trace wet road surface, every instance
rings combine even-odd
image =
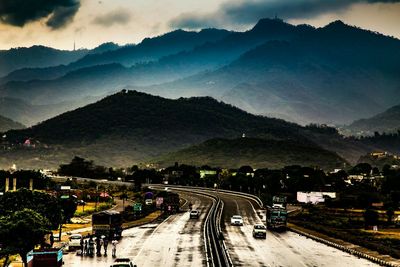
[[[189,212],[185,211],[181,213],[171,216],[166,220],[160,223],[146,225],[129,229],[123,231],[123,237],[117,247],[117,257],[130,258],[138,267],[147,266],[206,266],[204,247],[203,234],[203,228],[205,216],[212,202],[209,198],[201,196],[195,195],[182,194],[181,196],[189,202],[181,209],[188,210],[187,206],[190,201],[193,205],[193,209],[197,209],[201,211],[199,219],[189,219]],[[95,267],[110,266],[114,260],[111,256],[111,246],[109,245],[107,257],[103,256],[94,256],[93,258],[86,256],[77,256],[74,252],[64,256],[65,267],[76,267],[80,266],[85,267]]]
[[[222,229],[224,233],[226,243],[235,266],[322,266],[331,267],[356,266],[380,266],[364,259],[361,259],[336,249],[317,242],[305,237],[289,231],[279,233],[268,231],[266,239],[255,239],[252,235],[253,225],[257,223],[261,223],[261,219],[258,213],[262,215],[263,211],[256,211],[257,204],[244,198],[220,194],[221,199],[225,202],[225,207],[222,218],[224,222]],[[241,215],[244,220],[244,226],[230,226],[230,220],[231,216],[236,214]],[[266,220],[264,215],[262,220]]]

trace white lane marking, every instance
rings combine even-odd
[[[151,238],[156,232],[159,228],[172,218],[171,214],[170,216],[157,226],[154,230],[146,240],[143,244],[141,248],[137,254],[134,259],[134,262],[136,262],[138,257],[142,252],[146,244],[147,243],[151,241],[149,241]]]

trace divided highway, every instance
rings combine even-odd
[[[189,212],[184,212],[171,216],[164,221],[125,230],[117,249],[117,257],[127,257],[133,260],[138,267],[147,266],[229,266],[229,260],[236,266],[359,266],[380,266],[371,262],[356,257],[289,231],[282,233],[268,231],[266,240],[252,238],[252,228],[254,224],[262,222],[265,218],[260,207],[255,201],[236,194],[228,194],[207,189],[178,187],[168,186],[170,190],[175,190],[187,201],[183,209],[187,211],[189,202],[193,203],[193,209],[201,210],[200,219],[189,219]],[[106,257],[102,256],[93,258],[76,256],[73,252],[64,257],[66,267],[84,266],[92,267],[110,266],[113,260],[110,256]],[[244,222],[244,226],[230,226],[230,217],[236,214],[242,215]],[[219,251],[217,260],[212,247],[216,247],[226,244],[228,259]],[[206,222],[215,222],[215,218],[220,218],[220,224],[209,224]],[[222,230],[223,242],[215,234]],[[157,189],[165,189],[165,186],[153,185]]]

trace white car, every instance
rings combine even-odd
[[[135,267],[137,266],[133,264],[130,259],[126,258],[117,258],[114,263],[114,264],[109,267]]]
[[[200,215],[200,212],[197,210],[193,210],[191,211],[190,212],[190,219],[198,219]]]
[[[243,218],[239,215],[233,215],[231,218],[231,225],[237,225],[242,226],[243,224]]]
[[[255,238],[260,237],[266,239],[266,226],[263,224],[255,224],[253,228],[253,237]]]
[[[73,234],[69,237],[68,248],[69,250],[73,249],[80,248],[81,244],[82,235],[80,234]]]

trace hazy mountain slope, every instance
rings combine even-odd
[[[98,65],[103,65],[117,63],[127,67],[139,63],[155,61],[162,57],[189,50],[208,42],[213,42],[221,39],[230,34],[230,32],[225,30],[211,29],[206,29],[199,32],[191,32],[180,30],[173,31],[153,38],[147,38],[137,45],[128,45],[121,47],[115,47],[115,44],[107,43],[101,45],[83,57],[67,65],[61,65],[52,67],[23,69],[18,70],[1,79],[1,83],[5,83],[11,81],[28,81],[37,79],[42,80],[56,79],[70,72],[83,68],[92,67]]]
[[[280,168],[290,165],[315,166],[330,170],[336,167],[343,167],[344,160],[335,154],[310,143],[295,142],[288,140],[274,140],[250,138],[241,138],[237,139],[212,139],[198,145],[191,146],[191,147],[164,155],[154,161],[162,166],[170,166],[176,162],[198,166],[208,165],[211,166],[217,166],[227,168],[239,168],[240,166],[249,165],[255,168]]]
[[[71,62],[75,61],[87,54],[89,50],[79,50],[75,51],[59,50],[47,47],[41,46],[33,46],[28,48],[16,48],[8,50],[4,50],[0,51],[0,77],[5,75],[12,71],[23,68],[34,68],[43,67],[54,66],[62,64],[67,64]]]
[[[313,28],[302,26],[294,26],[278,20],[263,19],[249,31],[229,33],[225,31],[211,29],[202,31],[198,33],[181,31],[177,31],[152,39],[145,39],[141,44],[132,47],[128,46],[114,51],[104,53],[109,61],[103,61],[103,55],[91,55],[84,58],[94,58],[91,64],[81,63],[86,60],[73,63],[66,67],[61,66],[39,70],[30,70],[25,73],[18,73],[18,76],[33,77],[43,72],[50,77],[56,77],[73,69],[78,66],[111,62],[119,62],[127,65],[127,60],[136,61],[152,55],[152,59],[157,59],[157,56],[167,55],[180,49],[185,49],[178,53],[163,57],[158,61],[150,63],[137,64],[128,69],[116,64],[101,65],[84,68],[73,71],[74,79],[70,79],[70,73],[57,79],[49,81],[10,82],[0,87],[0,95],[30,100],[33,94],[39,100],[34,103],[43,103],[43,101],[60,101],[64,95],[81,96],[77,94],[89,95],[106,93],[112,88],[116,90],[122,89],[128,85],[141,86],[168,82],[208,70],[212,70],[230,62],[240,56],[240,54],[268,40],[288,40]],[[48,96],[50,92],[57,92],[59,99],[55,100]],[[112,75],[102,69],[112,68]],[[87,71],[97,74],[88,76]],[[206,42],[202,45],[194,46],[201,42]],[[46,94],[46,98],[39,97]]]
[[[90,97],[82,98],[78,101],[70,102],[60,102],[55,104],[49,105],[33,105],[19,99],[11,98],[0,98],[0,114],[1,114],[15,121],[21,122],[23,125],[29,126],[33,125],[65,112],[69,111],[93,102],[101,98],[100,96],[98,97]]]
[[[11,129],[21,129],[25,128],[25,126],[8,118],[4,117],[0,115],[0,133],[3,132],[7,131]],[[2,138],[1,136],[0,138]]]
[[[371,135],[375,132],[383,133],[384,132],[388,133],[392,132],[396,132],[400,130],[400,104],[389,109],[370,118],[358,120],[354,122],[345,128],[345,130],[353,134]]]
[[[400,66],[400,40],[380,35],[346,25],[341,22],[335,22],[323,28],[309,30],[289,41],[270,41],[244,54],[237,60],[218,70],[205,73],[174,82],[141,89],[168,97],[198,95],[210,95],[253,113],[271,115],[306,124],[311,122],[330,123],[344,123],[379,112],[386,108],[400,102],[400,77],[398,73]]]

